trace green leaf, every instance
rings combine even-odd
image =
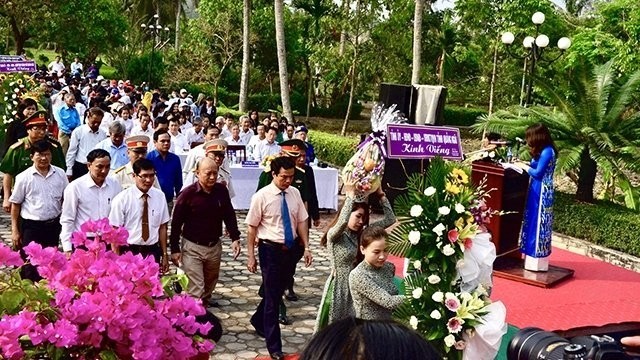
[[[0,301],[3,307],[6,311],[6,313],[13,314],[17,313],[22,307],[21,305],[24,299],[24,295],[21,291],[17,290],[10,289],[3,292],[3,293],[0,297]]]
[[[103,360],[118,360],[118,358],[115,353],[112,350],[108,349],[106,350],[102,350],[99,354],[100,359]]]

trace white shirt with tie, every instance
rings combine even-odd
[[[87,154],[96,147],[98,143],[107,138],[109,136],[100,128],[94,133],[89,126],[90,125],[85,124],[74,129],[71,135],[69,147],[66,157],[66,167],[67,169],[66,174],[70,176],[72,175],[72,168],[75,162],[86,164],[87,162]]]
[[[136,186],[132,186],[117,195],[113,200],[109,216],[110,225],[116,226],[125,227],[129,233],[128,244],[133,245],[153,245],[159,242],[159,230],[161,225],[166,224],[170,221],[170,217],[164,193],[160,190],[153,187],[149,189],[147,201],[148,209],[149,237],[146,242],[142,239],[143,199],[143,192]]]
[[[83,223],[89,220],[98,220],[109,216],[112,201],[117,194],[121,192],[121,186],[113,177],[107,177],[102,186],[98,186],[91,177],[91,173],[88,173],[71,182],[64,191],[64,200],[62,208],[61,220],[62,230],[60,236],[61,243],[64,251],[72,251],[71,235],[74,231],[78,231]]]

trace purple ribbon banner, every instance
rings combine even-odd
[[[389,124],[387,128],[387,157],[401,159],[420,159],[431,158],[439,156],[445,159],[454,160],[463,160],[463,155],[459,129],[455,128],[435,126],[396,124]]]
[[[8,73],[23,72],[32,73],[37,71],[36,65],[35,61],[29,60],[13,60],[9,61],[0,61],[0,73]]]

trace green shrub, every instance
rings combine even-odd
[[[356,136],[348,136],[344,137],[334,134],[311,130],[309,133],[309,139],[314,148],[316,156],[322,161],[340,167],[344,166],[354,153],[360,139]]]
[[[477,108],[468,108],[450,105],[446,105],[444,111],[444,125],[466,126],[470,126],[474,124],[479,116],[488,114],[486,110]]]
[[[344,96],[338,99],[332,104],[327,108],[312,108],[311,112],[312,116],[322,117],[329,118],[337,118],[344,119],[348,107],[348,103],[349,97],[347,93]],[[359,119],[362,117],[360,115],[364,107],[355,99],[351,109],[349,119]]]
[[[227,108],[222,106],[218,106],[217,108],[217,112],[218,116],[223,116],[228,113],[230,113],[236,118],[236,122],[238,120],[240,116],[244,115],[248,115],[247,114],[234,109]]]
[[[573,195],[556,192],[554,207],[554,231],[570,236],[586,240],[599,245],[635,256],[640,256],[640,214],[624,207],[607,201],[598,201],[594,204],[576,202]]]

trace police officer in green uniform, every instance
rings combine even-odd
[[[30,158],[30,146],[37,141],[45,139],[52,145],[52,159],[51,164],[66,170],[66,164],[60,143],[53,139],[47,136],[47,113],[44,111],[37,111],[23,121],[27,131],[27,137],[20,139],[9,148],[0,165],[0,171],[4,174],[3,181],[3,189],[4,193],[3,208],[7,214],[10,210],[10,204],[9,200],[12,190],[14,177],[34,164]]]
[[[306,145],[301,139],[293,139],[279,143],[281,150],[280,156],[286,156],[291,158],[295,162],[301,153],[306,153]],[[294,173],[294,178],[291,185],[299,190],[302,200],[307,208],[309,196],[305,171],[297,166]],[[304,246],[302,246],[296,241],[294,246],[289,251],[293,252],[291,257],[292,262],[289,267],[291,272],[291,281],[286,288],[292,287],[296,264],[302,257],[304,253]],[[272,182],[273,176],[271,171],[266,171],[261,173],[258,184],[258,190]],[[291,324],[286,314],[286,307],[281,300],[280,309],[279,322],[284,325]],[[297,300],[297,295],[288,289],[287,298],[293,301]],[[291,293],[293,297],[289,296]]]

